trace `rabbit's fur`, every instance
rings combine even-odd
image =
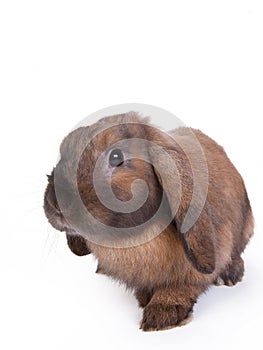
[[[233,285],[240,281],[244,272],[244,264],[240,256],[253,233],[253,219],[249,201],[242,178],[228,158],[222,147],[200,131],[188,128],[178,128],[168,134],[151,125],[147,119],[143,119],[135,113],[130,113],[103,118],[92,126],[83,127],[73,131],[63,141],[61,147],[61,158],[55,170],[60,167],[68,190],[71,185],[71,167],[77,161],[77,185],[82,201],[87,209],[100,221],[107,225],[124,229],[145,223],[154,215],[160,204],[164,188],[166,204],[159,219],[147,226],[141,234],[151,237],[142,244],[136,244],[124,247],[117,247],[99,244],[87,235],[81,235],[68,223],[60,209],[56,196],[54,181],[54,171],[50,174],[44,200],[44,209],[49,222],[57,229],[66,232],[69,248],[78,255],[94,254],[98,261],[97,271],[112,277],[134,290],[140,306],[144,309],[141,327],[144,331],[164,329],[183,324],[191,313],[198,296],[212,284],[220,284]],[[122,201],[131,200],[131,185],[137,178],[142,179],[147,183],[149,190],[148,198],[141,208],[132,213],[117,213],[104,206],[99,200],[93,185],[92,173],[97,160],[103,150],[120,139],[145,139],[163,148],[170,156],[176,165],[177,175],[171,167],[168,161],[150,147],[144,150],[149,162],[134,158],[128,163],[118,167],[109,175],[101,174],[102,185],[109,178],[115,196]],[[206,160],[208,175],[207,195],[197,220],[186,232],[182,232],[185,217],[190,205],[194,186],[193,166],[198,163],[200,152],[192,141],[193,134],[199,142]],[[179,181],[181,185],[181,194],[178,207],[166,228],[161,229],[163,220],[171,216]],[[138,145],[135,140],[131,147],[136,155]],[[197,166],[196,170],[202,178],[202,167]],[[193,208],[200,206],[198,196]],[[190,157],[198,161],[191,164]],[[103,232],[94,232],[99,236]],[[89,143],[91,137],[98,133]]]

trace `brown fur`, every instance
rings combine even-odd
[[[66,232],[70,249],[77,255],[93,254],[98,260],[98,273],[103,273],[123,283],[134,290],[140,306],[144,308],[143,319],[140,327],[145,331],[165,329],[182,324],[188,318],[199,295],[213,283],[231,285],[241,280],[244,272],[244,264],[240,256],[253,232],[253,221],[251,209],[242,178],[227,157],[223,149],[200,131],[187,128],[180,128],[173,131],[169,135],[151,126],[146,119],[142,120],[135,112],[102,119],[92,126],[74,130],[61,144],[61,160],[57,167],[62,167],[67,187],[71,187],[71,179],[67,177],[69,167],[77,160],[75,151],[84,147],[78,166],[78,189],[83,203],[96,218],[107,225],[126,228],[145,223],[159,208],[164,185],[168,211],[163,213],[163,219],[170,215],[170,210],[175,204],[178,182],[182,184],[182,194],[178,209],[169,226],[153,239],[144,244],[126,248],[111,248],[97,244],[77,234],[64,219],[57,202],[54,187],[54,173],[51,174],[45,194],[44,207],[48,220],[55,228]],[[116,168],[112,175],[112,189],[118,199],[125,201],[131,198],[130,185],[138,178],[144,179],[149,187],[149,196],[143,207],[132,213],[113,213],[99,202],[92,183],[92,172],[97,159],[104,148],[122,139],[131,139],[135,137],[149,140],[165,149],[176,164],[179,175],[174,174],[171,168],[156,151],[150,148],[145,151],[150,160],[151,164],[135,158],[125,167]],[[198,162],[199,154],[191,140],[190,133],[194,133],[201,145],[207,161],[209,180],[207,197],[202,211],[196,223],[185,233],[180,231],[193,194],[193,174],[188,156],[190,152]],[[155,222],[144,231],[145,235],[158,231],[161,222]],[[107,128],[87,144],[87,140],[104,124]],[[196,208],[202,202],[197,197]],[[136,155],[136,141],[132,146]],[[158,172],[156,168],[163,169],[163,173]],[[106,182],[102,174],[101,183]],[[141,121],[148,125],[140,125]],[[121,125],[111,125],[116,122]]]

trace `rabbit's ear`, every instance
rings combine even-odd
[[[198,218],[195,224],[185,233],[180,232],[180,234],[184,249],[187,256],[192,263],[195,268],[201,273],[208,274],[212,273],[215,269],[215,234],[213,225],[205,207]],[[179,222],[182,220],[177,215],[177,221]]]
[[[74,234],[74,235],[68,233],[66,234],[67,240],[67,242],[70,249],[73,253],[79,256],[83,256],[91,253],[87,245],[85,240],[82,236]]]
[[[200,272],[207,274],[213,273],[215,266],[215,232],[211,218],[210,210],[206,199],[208,184],[207,164],[201,164],[200,158],[205,160],[203,150],[191,128],[180,128],[172,134],[168,134],[157,129],[148,130],[149,138],[151,142],[149,149],[150,160],[159,183],[167,197],[171,211],[173,223],[179,235],[186,255],[194,267]]]

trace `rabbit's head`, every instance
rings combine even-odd
[[[190,217],[196,216],[197,225],[206,227],[203,233],[197,235],[196,225],[189,225],[186,219],[193,193],[193,175],[188,157],[183,149],[172,136],[149,124],[148,119],[140,118],[134,111],[130,113],[103,118],[93,125],[79,128],[70,133],[63,141],[60,148],[61,157],[56,167],[49,177],[49,182],[45,194],[44,207],[46,215],[49,221],[56,229],[67,232],[69,246],[73,252],[79,255],[86,254],[90,251],[86,247],[85,240],[90,240],[104,244],[106,235],[107,246],[110,239],[125,242],[142,233],[145,241],[154,238],[149,233],[149,228],[157,225],[160,229],[159,233],[172,222],[179,234],[185,251],[192,264],[200,271],[206,273],[212,272],[214,268],[214,252],[213,235],[206,207],[203,211],[204,203],[202,193],[195,198],[195,214],[191,213]],[[181,228],[188,225],[187,235]],[[200,255],[200,251],[206,251],[205,255]],[[139,239],[139,244],[144,241]]]

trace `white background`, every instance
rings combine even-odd
[[[262,347],[262,297],[263,293],[262,220],[262,163],[263,69],[263,14],[262,1],[136,1],[55,1],[16,1],[10,0],[0,2],[1,70],[0,74],[1,156],[1,175],[0,314],[0,348],[5,349],[161,349],[195,349],[248,349],[253,341],[255,350]],[[188,125],[199,128],[223,145],[231,159],[243,176],[250,198],[256,222],[255,236],[245,252],[246,272],[244,281],[233,288],[213,286],[206,295],[201,296],[195,308],[194,320],[185,327],[163,332],[143,333],[138,329],[141,313],[133,296],[105,276],[94,274],[96,263],[91,256],[80,258],[73,255],[66,246],[65,237],[51,228],[44,217],[42,206],[46,177],[56,162],[60,142],[75,124],[88,115],[104,107],[127,102],[147,103],[161,107],[175,114]]]

